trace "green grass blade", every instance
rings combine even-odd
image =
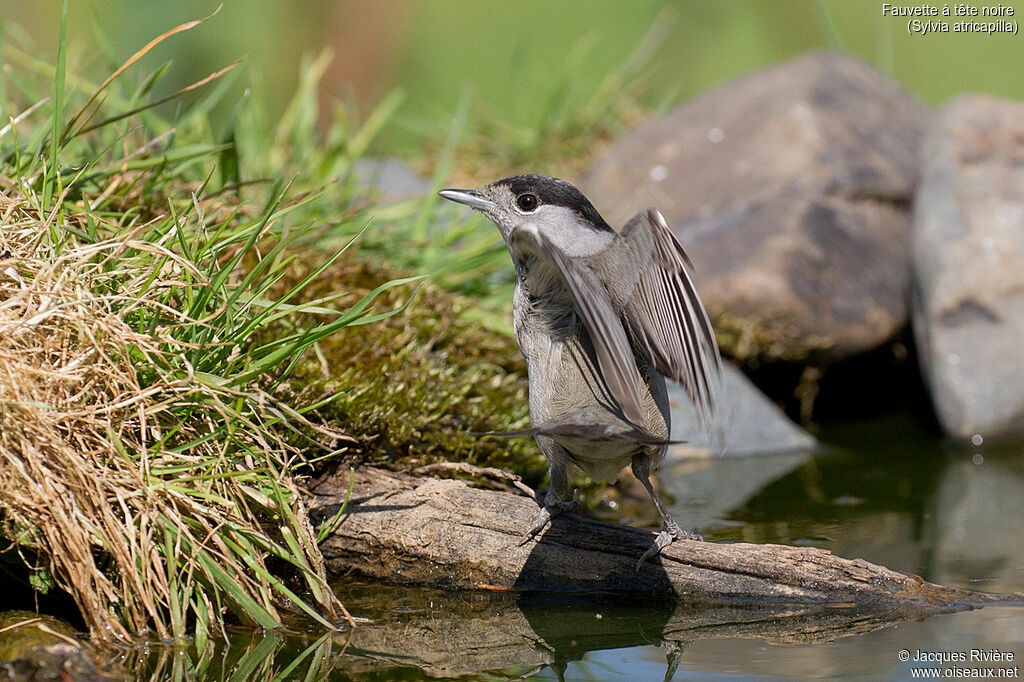
[[[239,558],[258,576],[264,580],[281,594],[287,597],[306,614],[326,628],[333,630],[338,629],[286,586],[283,582],[271,573],[263,566],[252,558],[252,552],[246,550],[238,541],[237,535],[232,538],[224,537],[225,542],[236,551]],[[301,554],[289,556],[286,552],[284,557],[289,557],[294,565],[301,568],[301,564],[295,561],[296,557],[301,556]]]
[[[317,661],[323,659],[323,650],[329,647],[331,634],[325,634],[318,639],[305,649],[273,678],[273,682],[283,682],[296,679],[293,675],[304,660],[311,659],[309,671],[313,671]],[[316,656],[313,654],[321,654]]]
[[[231,675],[226,679],[230,682],[246,682],[263,677],[255,672],[262,667],[265,672],[273,662],[273,656],[282,646],[284,642],[283,636],[275,631],[264,634],[258,645],[246,653],[234,666]]]
[[[465,131],[469,111],[472,98],[468,89],[464,89],[457,104],[452,120],[436,170],[431,182],[431,190],[424,196],[420,217],[416,223],[412,233],[416,244],[425,244],[427,240],[427,230],[433,209],[439,198],[436,192],[441,189],[444,180],[450,173],[452,161],[457,143]]]
[[[196,559],[220,590],[229,598],[232,609],[239,617],[268,629],[273,629],[280,626],[278,619],[271,613],[253,599],[241,584],[219,565],[217,561],[201,548],[192,547]]]
[[[354,486],[354,469],[350,469],[350,483],[344,500],[337,513],[329,520],[322,523],[320,528],[317,533],[316,542],[319,544],[332,534],[341,520],[347,508]]]
[[[45,210],[50,211],[54,180],[57,174],[58,151],[60,147],[60,131],[63,115],[66,74],[66,60],[68,0],[64,0],[62,7],[61,20],[59,32],[56,70],[54,78],[53,112],[50,136],[50,147],[48,165],[43,187],[42,204]]]

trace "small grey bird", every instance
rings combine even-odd
[[[576,504],[570,498],[569,463],[573,463],[597,480],[613,481],[627,462],[648,492],[662,517],[662,528],[653,545],[639,560],[637,567],[677,538],[701,539],[699,535],[681,530],[663,505],[649,478],[664,456],[670,437],[670,413],[664,377],[683,382],[704,426],[717,425],[716,398],[720,385],[720,355],[708,318],[686,268],[693,265],[657,210],[643,211],[616,232],[577,188],[561,180],[541,175],[522,175],[501,179],[476,190],[442,189],[440,196],[482,212],[496,224],[512,256],[517,277],[513,302],[513,330],[528,367],[531,429],[520,433],[533,434],[549,465],[551,486],[539,516],[524,538],[524,542],[539,533],[553,517]]]

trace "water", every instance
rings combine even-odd
[[[1024,606],[1001,606],[957,613],[910,612],[906,610],[723,603],[663,603],[634,598],[567,598],[558,594],[520,595],[504,592],[457,593],[338,580],[335,587],[352,614],[369,620],[355,631],[327,637],[271,635],[272,641],[239,631],[206,669],[194,669],[188,677],[225,678],[243,669],[249,679],[271,679],[305,655],[283,679],[302,679],[312,664],[314,675],[337,679],[421,679],[425,677],[660,680],[674,672],[674,679],[796,676],[907,679],[923,670],[948,676],[998,674],[1018,678],[1024,653]],[[991,592],[1024,592],[1024,461],[1021,444],[951,445],[922,434],[910,419],[902,417],[829,429],[821,437],[832,446],[814,458],[800,453],[760,458],[695,460],[674,465],[664,478],[675,499],[674,514],[683,525],[699,527],[710,541],[774,542],[822,547],[845,557],[859,557],[939,583]],[[176,658],[164,652],[159,666],[151,653],[142,678],[166,679]],[[945,663],[914,658],[966,658]]]

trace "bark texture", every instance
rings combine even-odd
[[[672,597],[693,600],[740,600],[766,603],[895,606],[948,609],[969,608],[997,602],[1023,602],[1024,595],[994,595],[938,585],[858,559],[840,558],[823,549],[740,543],[726,544],[678,540],[635,572],[636,561],[653,542],[654,532],[595,521],[570,514],[560,516],[536,540],[518,545],[539,510],[535,500],[514,492],[475,488],[463,481],[418,477],[370,468],[357,470],[351,499],[343,519],[321,547],[333,574],[357,574],[388,582],[449,588],[603,594],[641,592],[647,597]],[[337,513],[348,489],[348,476],[326,477],[312,486],[314,524]]]

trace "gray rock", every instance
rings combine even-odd
[[[353,172],[357,186],[371,190],[373,194],[389,200],[396,200],[418,198],[431,190],[431,182],[423,178],[400,160],[392,158],[362,158],[355,162]]]
[[[1024,433],[1024,104],[983,96],[968,96],[949,102],[927,134],[923,150],[922,183],[915,202],[912,245],[914,278],[913,321],[922,366],[941,425],[948,433],[965,437],[979,432],[982,436]]]
[[[386,157],[376,158],[371,157],[357,160],[353,168],[353,183],[360,193],[364,193],[381,207],[427,198],[433,188],[431,180],[424,178],[399,159]],[[432,207],[428,228],[432,234],[441,233],[452,225],[463,222],[467,219],[468,212],[462,207],[447,201],[435,200]],[[420,210],[417,206],[410,210]]]
[[[726,456],[736,456],[813,449],[817,444],[815,438],[795,424],[740,371],[729,363],[723,365],[723,383],[726,413],[723,417]],[[672,413],[672,440],[686,440],[685,444],[669,446],[667,457],[671,460],[687,459],[695,456],[704,457],[717,450],[698,424],[695,411],[682,385],[669,381],[669,396]]]
[[[612,224],[620,224],[641,209],[659,207],[697,265],[697,284],[712,316],[724,350],[735,357],[802,360],[812,356],[834,360],[876,347],[907,323],[909,217],[907,207],[918,178],[919,146],[930,110],[871,67],[850,57],[818,52],[725,85],[623,134],[594,164],[580,185]]]

